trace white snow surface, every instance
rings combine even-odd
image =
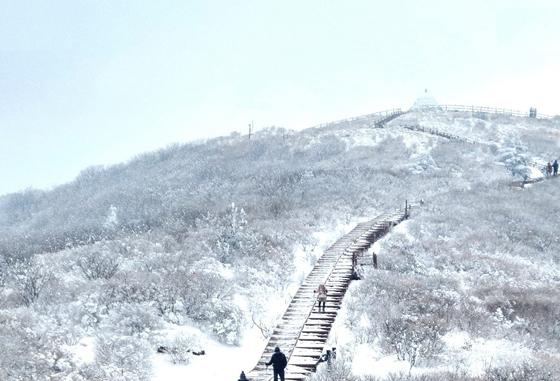
[[[67,346],[66,348],[69,352],[73,354],[74,361],[78,364],[85,364],[93,362],[95,359],[95,337],[84,337],[75,344]]]
[[[465,332],[454,331],[447,334],[442,338],[447,347],[446,355],[449,370],[459,367],[467,371],[473,376],[482,376],[486,368],[503,366],[512,363],[522,363],[531,357],[531,351],[520,344],[505,340],[501,340],[478,338],[472,338]]]
[[[153,359],[153,381],[174,381],[197,380],[217,381],[222,380],[233,380],[240,374],[241,370],[249,370],[254,366],[261,353],[264,341],[260,333],[256,327],[247,330],[239,346],[225,345],[216,341],[194,327],[182,326],[167,332],[172,336],[186,333],[198,335],[206,354],[201,356],[193,356],[190,365],[176,365],[171,362],[169,356],[165,354],[154,354]]]
[[[426,93],[422,96],[416,99],[414,103],[411,107],[411,110],[420,110],[428,108],[431,108],[439,106],[439,104],[434,97]]]

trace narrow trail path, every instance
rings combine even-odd
[[[302,381],[315,371],[316,365],[323,351],[333,323],[335,319],[352,276],[352,259],[354,255],[360,255],[394,226],[408,217],[408,210],[403,209],[384,214],[372,220],[358,224],[355,228],[338,240],[324,252],[291,301],[281,320],[275,329],[266,346],[260,359],[255,367],[247,376],[250,381],[268,381],[272,379],[272,370],[265,365],[270,359],[276,346],[280,347],[288,359],[288,365],[286,369],[286,380],[295,381]],[[325,312],[318,312],[316,305],[316,297],[314,292],[321,283],[326,285],[328,291]]]

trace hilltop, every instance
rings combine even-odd
[[[367,271],[365,279],[353,285],[339,327],[346,351],[338,371],[353,369],[356,377],[388,377],[390,372],[407,372],[410,364],[427,372],[455,372],[465,379],[476,379],[525,363],[544,372],[553,372],[558,356],[559,289],[560,284],[557,178],[522,189],[510,186],[514,180],[526,175],[537,176],[543,163],[559,156],[560,121],[480,113],[421,110],[405,114],[377,129],[372,118],[347,120],[297,132],[278,128],[264,129],[249,137],[238,134],[196,143],[177,145],[142,155],[117,166],[85,169],[74,181],[49,191],[32,190],[0,197],[0,285],[0,339],[7,355],[0,360],[0,378],[17,380],[58,378],[80,380],[134,380],[163,379],[162,370],[176,369],[177,378],[190,376],[200,361],[220,361],[211,353],[194,357],[192,352],[226,343],[244,364],[230,364],[234,370],[254,364],[260,348],[249,348],[264,339],[246,339],[261,328],[265,337],[295,289],[325,247],[353,223],[403,205],[405,201],[424,201],[404,227],[385,238],[378,248],[381,260],[380,271]],[[420,335],[431,331],[430,351],[403,352],[403,331]],[[427,342],[410,340],[407,348],[425,346]],[[156,354],[160,347],[174,348],[169,354]],[[333,375],[319,373],[316,379],[333,379]],[[446,138],[439,131],[464,139]],[[475,353],[491,355],[492,362]],[[192,365],[172,367],[169,362]],[[527,379],[539,379],[536,371]]]

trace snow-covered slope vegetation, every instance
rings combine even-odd
[[[484,376],[521,362],[550,373],[558,360],[559,310],[558,202],[554,203],[557,179],[522,190],[509,187],[513,177],[535,161],[557,157],[560,122],[436,112],[415,112],[396,119],[383,129],[373,129],[370,122],[349,122],[296,132],[270,128],[249,137],[237,135],[169,148],[140,156],[123,165],[85,170],[75,181],[50,191],[29,191],[0,197],[0,339],[5,355],[0,358],[0,380],[148,380],[152,375],[150,364],[158,348],[173,362],[186,364],[204,345],[182,328],[193,327],[224,343],[237,345],[249,327],[258,325],[265,336],[284,305],[303,253],[304,257],[319,243],[312,233],[331,230],[336,226],[403,205],[405,200],[425,201],[403,231],[392,234],[382,243],[381,269],[354,285],[340,329],[349,329],[346,361],[339,361],[340,373],[353,367],[366,378],[377,373],[360,370],[360,360],[352,365],[351,353],[372,363],[394,356],[419,370],[461,372],[470,377]],[[482,140],[491,144],[469,144],[399,127],[404,124],[425,125]],[[488,352],[491,345],[502,347],[500,360],[474,356],[473,352]]]

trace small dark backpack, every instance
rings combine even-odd
[[[281,355],[281,360],[280,364],[282,369],[286,368],[287,364],[287,360],[285,355],[282,352]]]

